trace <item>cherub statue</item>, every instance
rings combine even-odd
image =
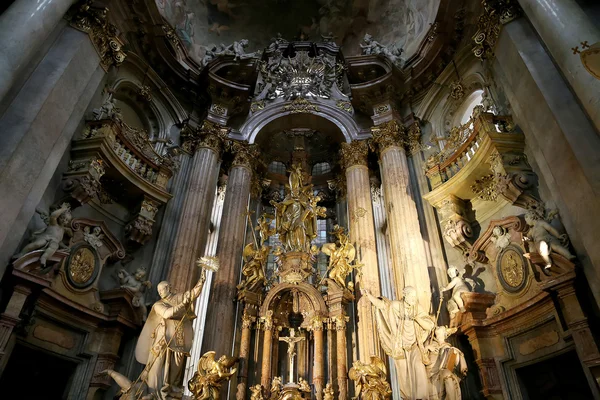
[[[334,396],[335,394],[333,389],[331,385],[331,383],[327,383],[323,391],[323,400],[334,400]]]
[[[102,105],[98,108],[92,110],[95,120],[102,120],[104,117],[109,118],[120,117],[120,110],[116,104],[116,100],[113,96],[112,92],[109,91],[109,95]]]
[[[395,64],[399,64],[401,55],[403,51],[402,49],[394,47],[390,50],[389,48],[374,40],[372,36],[367,33],[362,40],[364,44],[360,44],[361,49],[363,55],[378,55],[380,54],[388,58],[391,62]]]
[[[232,375],[238,370],[232,367],[238,362],[237,358],[228,357],[224,355],[215,361],[215,351],[209,351],[202,356],[198,363],[197,371],[189,382],[188,387],[192,393],[195,400],[215,400],[219,398],[219,392],[223,381],[229,380]]]
[[[250,387],[251,395],[250,400],[264,400],[263,389],[263,387],[259,384]]]
[[[279,399],[281,393],[282,387],[282,378],[280,377],[274,377],[271,383],[270,394],[271,392],[270,398],[271,400],[275,400]]]
[[[425,351],[429,353],[431,362],[428,367],[428,373],[430,380],[430,398],[452,400],[458,400],[462,399],[461,395],[460,382],[467,374],[467,364],[463,353],[458,349],[450,345],[447,341],[447,337],[456,332],[457,328],[448,328],[445,326],[437,326],[435,330],[434,336],[429,344],[425,347]]]
[[[352,399],[371,400],[377,400],[390,399],[392,391],[387,379],[387,372],[384,361],[377,356],[371,356],[371,364],[366,364],[359,360],[354,361],[353,365],[349,372],[349,378],[356,382],[356,396]]]
[[[269,237],[276,233],[276,230],[270,226],[274,216],[269,214],[264,214],[258,219],[258,223],[254,230],[259,231],[260,241],[260,245],[263,246],[265,242],[269,239]]]
[[[452,294],[451,298],[448,302],[447,306],[451,319],[459,311],[465,312],[464,303],[461,294],[467,292],[471,291],[469,287],[455,266],[449,266],[447,273],[451,279],[449,283],[445,287],[441,288],[441,292],[452,290]]]
[[[346,279],[353,269],[360,268],[360,264],[352,264],[356,256],[356,248],[350,243],[348,235],[344,231],[339,225],[335,225],[332,234],[336,235],[338,239],[338,243],[326,243],[322,246],[321,251],[330,256],[328,269],[329,273],[329,278],[342,288],[346,288]]]
[[[279,45],[287,42],[283,37],[281,33],[278,32],[274,38],[271,38],[271,42],[267,48],[267,52],[272,52],[278,49]]]
[[[99,373],[101,374],[105,374],[111,377],[115,382],[121,388],[117,395],[120,395],[119,400],[153,400],[154,396],[151,394],[145,394],[146,390],[146,386],[143,379],[139,379],[133,382],[123,375],[111,369],[107,369]]]
[[[56,251],[60,248],[66,251],[70,251],[68,247],[62,243],[65,233],[72,237],[72,232],[70,225],[72,218],[70,205],[64,202],[59,208],[48,215],[46,213],[36,210],[40,215],[47,226],[42,230],[33,233],[30,243],[25,246],[19,253],[13,256],[14,260],[28,253],[40,249],[45,249],[39,260],[42,268],[45,268],[48,258],[52,257]]]
[[[238,290],[244,290],[253,291],[258,288],[262,284],[266,284],[267,282],[265,274],[265,266],[268,256],[270,250],[270,246],[263,246],[258,249],[255,249],[255,244],[251,243],[244,248],[243,256],[245,263],[242,269],[242,273],[246,278],[237,286]]]
[[[138,308],[142,321],[145,321],[147,317],[147,308],[145,302],[145,291],[152,286],[151,281],[145,280],[147,272],[144,267],[139,267],[132,276],[126,269],[120,269],[117,274],[122,289],[127,289],[133,293],[132,306]]]
[[[246,39],[241,39],[243,40],[237,41],[220,51],[218,50],[213,52],[216,56],[221,55],[234,55],[234,61],[243,60],[260,56],[260,52],[246,53],[245,50],[249,45],[249,41]]]
[[[525,215],[525,220],[530,228],[524,240],[533,242],[534,248],[542,257],[546,263],[545,270],[551,269],[552,261],[550,256],[551,252],[555,252],[570,260],[577,258],[568,249],[568,238],[567,234],[562,234],[549,223],[541,218],[533,211],[528,211]]]
[[[85,226],[83,234],[84,240],[96,249],[103,246],[102,240],[106,236],[102,232],[102,228],[99,226],[94,227],[91,231],[89,226]]]
[[[510,244],[511,240],[510,235],[504,227],[498,225],[493,228],[492,232],[492,236],[490,239],[500,251],[505,248]]]
[[[311,391],[310,385],[309,384],[306,380],[301,377],[298,378],[298,383],[299,387],[298,388],[301,392],[305,392],[310,393]]]

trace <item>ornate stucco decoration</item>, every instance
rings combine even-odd
[[[489,174],[477,179],[473,185],[471,185],[471,189],[480,199],[488,201],[495,201],[499,195],[496,191],[496,183],[494,174]]]
[[[124,60],[127,54],[122,50],[123,42],[119,39],[117,28],[112,23],[108,22],[108,8],[95,8],[90,5],[94,2],[87,0],[74,7],[72,12],[67,16],[71,26],[79,30],[88,34],[93,44],[101,59],[100,64],[105,71],[108,71],[111,65],[119,66]]]
[[[375,126],[371,128],[372,138],[369,142],[369,144],[372,150],[381,152],[392,146],[396,146],[401,147],[412,153],[420,148],[420,140],[421,132],[418,121],[415,121],[408,129],[400,124],[395,119]]]
[[[478,29],[473,38],[476,46],[472,49],[475,56],[482,60],[494,57],[494,49],[501,30],[501,26],[511,21],[521,15],[522,11],[516,0],[482,0],[483,11],[478,20]]]
[[[349,143],[342,143],[340,151],[341,159],[341,164],[344,168],[348,168],[355,165],[367,166],[367,158],[369,149],[368,146],[367,141],[353,141]]]
[[[183,128],[180,135],[183,149],[190,152],[194,152],[200,148],[208,148],[214,150],[218,155],[221,152],[225,143],[228,139],[230,128],[208,121],[204,121],[201,127],[193,127],[188,124]]]
[[[320,111],[318,105],[312,103],[308,100],[304,98],[298,97],[290,103],[282,107],[283,111],[291,112],[292,114],[299,113],[311,113]]]
[[[318,54],[311,57],[308,50],[298,50],[293,57],[283,57],[281,50],[276,50],[269,56],[268,60],[260,63],[261,80],[258,85],[258,98],[271,101],[281,97],[285,100],[292,100],[298,98],[322,98],[327,99],[331,97],[333,87],[336,83],[344,68],[342,64],[337,62],[335,56],[327,54],[324,50],[319,50]]]
[[[181,43],[179,38],[176,33],[169,25],[166,24],[161,26],[165,34],[165,36],[169,41],[171,44],[175,49],[179,49],[181,47]]]
[[[228,150],[233,154],[234,158],[231,166],[240,166],[249,168],[253,171],[255,165],[259,162],[260,153],[257,145],[253,144],[249,144],[246,142],[234,141],[230,141],[228,145]]]
[[[381,44],[375,40],[373,38],[370,34],[366,33],[363,39],[363,42],[360,46],[362,50],[362,55],[381,55],[387,58],[395,65],[399,68],[402,68],[402,63],[401,56],[403,49],[394,46],[390,48]]]

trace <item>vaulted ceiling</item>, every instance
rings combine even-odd
[[[156,0],[159,11],[174,28],[186,47],[191,57],[197,60],[202,58],[206,48],[218,44],[228,44],[243,38],[250,39],[250,51],[264,49],[279,32],[285,39],[292,40],[302,33],[314,41],[320,41],[322,36],[333,35],[337,44],[342,46],[346,55],[353,55],[361,53],[359,45],[365,33],[369,33],[383,45],[394,45],[404,49],[403,58],[408,58],[415,53],[437,15],[440,0]]]

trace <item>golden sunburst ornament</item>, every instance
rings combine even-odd
[[[198,267],[214,272],[218,271],[219,267],[219,261],[217,257],[212,256],[208,257],[202,257],[197,260],[196,263]]]

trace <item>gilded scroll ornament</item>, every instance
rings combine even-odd
[[[284,106],[283,107],[283,111],[289,112],[293,114],[298,113],[313,113],[321,111],[317,105],[312,103],[308,100],[304,98],[298,97],[290,103]]]

